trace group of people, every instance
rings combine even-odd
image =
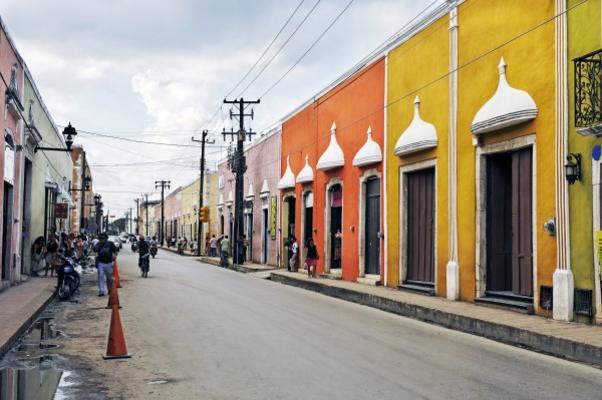
[[[185,236],[181,237],[172,236],[167,238],[166,242],[168,247],[175,247],[180,255],[186,250],[188,250],[194,253],[197,249],[198,244],[196,240],[189,241]]]
[[[316,268],[319,257],[318,251],[313,239],[314,238],[309,238],[305,244],[306,252],[306,256],[305,263],[308,275],[311,279],[316,277]],[[294,235],[290,235],[287,243],[289,250],[289,258],[287,267],[288,271],[297,271],[297,263],[299,251],[299,246],[296,238]]]
[[[77,235],[72,233],[68,235],[64,232],[59,235],[51,234],[47,240],[42,236],[35,239],[31,247],[31,275],[36,276],[40,276],[41,272],[44,271],[44,277],[48,276],[49,271],[52,278],[62,262],[60,262],[60,256],[68,257],[72,257],[79,260],[87,257],[91,249],[93,237],[83,234]]]

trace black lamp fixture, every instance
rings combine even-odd
[[[72,151],[73,137],[77,135],[76,129],[72,126],[70,122],[69,122],[68,126],[65,127],[62,133],[65,139],[66,148],[56,148],[44,147],[36,146],[33,151],[36,152],[39,150],[50,151],[63,151],[70,152]]]
[[[581,154],[577,153],[569,153],[567,156],[567,162],[565,165],[565,172],[566,178],[569,184],[573,184],[577,181],[581,181]]]

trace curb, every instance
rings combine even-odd
[[[271,280],[280,283],[312,291],[332,297],[367,306],[402,316],[430,323],[454,330],[479,336],[558,357],[602,367],[602,347],[599,347],[562,338],[550,336],[520,328],[494,323],[418,305],[401,302],[382,297],[338,287],[334,287],[315,281],[305,281],[272,272]]]
[[[265,272],[271,271],[277,268],[272,268],[258,269],[250,267],[243,265],[245,264],[241,265],[230,263],[226,269],[233,270],[242,273]],[[197,261],[204,263],[220,267],[220,263],[219,259],[215,259],[211,258],[201,257]]]
[[[16,330],[8,339],[4,344],[0,344],[0,359],[13,347],[16,342],[29,328],[33,323],[39,316],[47,306],[55,297],[55,291],[53,290],[43,302]]]

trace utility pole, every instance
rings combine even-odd
[[[199,198],[199,202],[197,218],[197,244],[196,255],[200,256],[201,252],[202,234],[202,226],[203,224],[200,220],[201,210],[203,207],[204,182],[205,162],[205,144],[212,144],[216,142],[214,140],[208,141],[206,138],[208,134],[208,130],[203,130],[201,140],[198,140],[193,137],[190,139],[195,142],[201,142],[200,174]]]
[[[242,264],[243,256],[243,219],[244,175],[247,167],[244,155],[244,143],[245,139],[251,140],[252,135],[257,134],[254,132],[245,132],[244,125],[244,121],[245,117],[251,117],[253,120],[254,114],[253,110],[249,113],[244,113],[248,104],[259,104],[261,100],[246,101],[241,97],[240,99],[231,101],[224,99],[224,104],[231,104],[237,108],[236,112],[230,111],[230,119],[238,118],[239,126],[238,132],[231,131],[227,132],[223,130],[222,134],[224,138],[228,135],[232,138],[237,137],[237,146],[231,167],[235,175],[235,206],[234,229],[234,238],[232,238],[234,245],[234,249],[233,260],[234,264]]]
[[[148,207],[148,194],[143,194],[144,197],[145,195],[145,236],[148,236],[149,234],[149,226]]]
[[[136,204],[136,208],[137,214],[136,212],[135,229],[135,234],[138,235],[139,235],[139,203],[140,199],[138,198],[135,199]]]
[[[164,192],[165,188],[169,189],[170,187],[170,181],[162,180],[158,181],[155,181],[155,189],[161,188],[161,224],[159,232],[160,239],[159,240],[162,246],[163,244],[164,246]]]
[[[82,166],[80,178],[81,179],[80,184],[81,204],[80,227],[80,234],[85,230],[85,197],[87,180],[85,172],[86,172],[85,165],[86,167],[86,153],[82,148]]]
[[[131,234],[133,230],[132,229],[132,208],[129,208],[129,214],[128,212],[129,220],[129,228],[130,234]]]

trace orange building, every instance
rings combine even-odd
[[[383,57],[361,64],[285,118],[282,124],[281,177],[278,185],[281,195],[282,265],[286,266],[291,256],[288,241],[292,234],[296,237],[300,249],[296,268],[304,268],[306,254],[305,245],[310,237],[314,240],[320,257],[317,266],[317,273],[375,284],[382,282],[383,263],[382,168],[383,120],[385,63]]]

